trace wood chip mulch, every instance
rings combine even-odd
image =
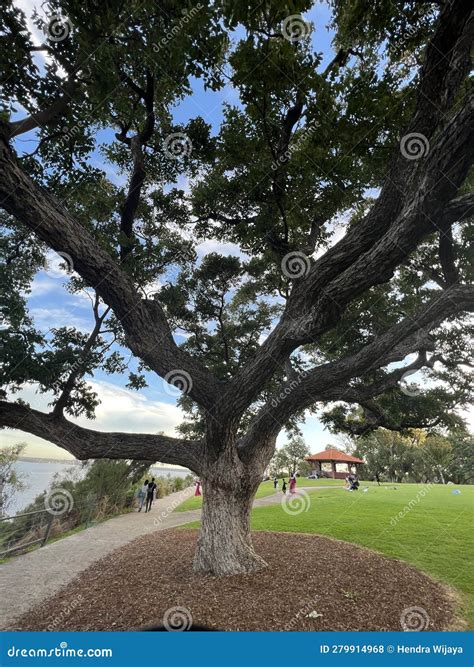
[[[401,617],[424,626],[415,629],[440,630],[452,627],[456,612],[457,601],[449,589],[406,563],[387,558],[365,548],[321,536],[286,533],[260,532],[252,535],[256,550],[268,562],[269,568],[254,574],[217,578],[193,575],[192,562],[197,530],[169,529],[139,538],[92,565],[57,594],[21,617],[13,626],[19,630],[138,630],[150,625],[187,628],[189,624],[224,630],[282,630],[301,631],[402,630]],[[418,610],[406,616],[413,607]]]

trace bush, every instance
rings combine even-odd
[[[64,509],[55,516],[51,529],[51,537],[58,536],[80,526],[105,519],[132,507],[134,498],[134,487],[147,469],[149,464],[141,462],[132,462],[103,459],[85,463],[82,468],[85,473],[83,479],[75,480],[57,475],[48,490],[38,495],[34,501],[24,509],[22,513],[39,512],[0,523],[0,552],[44,537],[46,525],[52,514],[43,511],[49,507],[59,510]]]

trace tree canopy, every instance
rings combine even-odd
[[[404,433],[409,428],[457,425],[470,396],[468,312],[473,303],[469,279],[468,237],[472,221],[472,88],[469,74],[473,24],[472,10],[461,0],[440,2],[331,1],[325,8],[333,40],[331,58],[317,48],[321,27],[310,25],[311,0],[269,1],[262,5],[228,0],[203,4],[189,0],[90,3],[76,0],[49,0],[33,21],[45,39],[37,40],[23,12],[11,0],[1,7],[0,197],[4,230],[4,310],[1,424],[38,435],[83,458],[107,457],[158,460],[190,466],[211,488],[233,471],[236,495],[250,497],[274,451],[276,437],[282,429],[296,430],[307,411],[324,410],[327,425],[360,436],[381,426]],[[128,375],[128,386],[139,390],[158,376],[179,390],[187,416],[178,439],[154,434],[116,434],[81,428],[70,419],[82,414],[92,419],[99,399],[87,382],[97,370]],[[67,290],[88,293],[94,320],[88,335],[65,322],[44,334],[28,314],[27,298],[33,277],[46,264],[48,248],[59,254],[70,273]],[[212,125],[200,112],[184,120],[179,111],[200,88],[211,95],[230,90],[234,101],[220,100],[221,123]],[[53,396],[50,413],[41,412],[14,397],[26,382]],[[214,250],[200,257],[197,244],[207,240],[239,249],[231,255]],[[414,372],[423,372],[423,386],[408,379]],[[27,135],[34,149],[24,152],[21,141]]]

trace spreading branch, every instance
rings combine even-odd
[[[401,360],[414,351],[425,350],[431,347],[429,333],[448,317],[469,310],[474,310],[474,290],[467,286],[456,285],[436,295],[417,315],[404,319],[356,353],[342,359],[324,364],[310,371],[300,374],[298,378],[291,377],[276,390],[272,399],[261,408],[241,445],[241,449],[252,448],[257,440],[256,433],[278,433],[293,414],[313,406],[318,402],[350,399],[355,400],[355,391],[349,383],[355,378],[362,378],[380,368]],[[387,387],[382,383],[366,390],[365,394],[360,390],[358,398],[367,398],[380,393],[393,386],[393,382],[407,372],[406,366],[398,378],[397,371],[390,377]],[[418,367],[425,357],[421,356],[414,365]]]
[[[151,434],[103,432],[89,429],[79,426],[59,415],[44,413],[22,404],[5,401],[0,401],[0,426],[24,431],[58,445],[80,460],[104,458],[156,461],[185,466],[199,474],[202,451],[200,442],[183,440],[161,435]]]
[[[127,275],[116,261],[102,248],[93,235],[65,210],[50,193],[36,184],[19,166],[5,139],[0,136],[0,196],[3,208],[30,229],[54,251],[68,254],[72,261],[74,269],[114,312],[125,332],[127,344],[132,352],[163,378],[172,371],[180,370],[188,373],[192,381],[188,383],[189,395],[206,409],[211,409],[218,395],[218,383],[212,374],[198,361],[177,346],[174,340],[164,311],[156,298],[152,301],[142,299]]]
[[[394,150],[388,174],[377,201],[364,219],[350,229],[343,238],[314,263],[307,277],[295,284],[288,300],[284,316],[250,362],[233,379],[232,404],[237,412],[257,397],[264,385],[287,356],[300,345],[314,342],[338,321],[349,301],[376,285],[389,281],[398,265],[416,248],[420,241],[435,230],[446,231],[450,217],[460,215],[452,204],[472,162],[474,135],[472,124],[472,94],[467,95],[461,108],[434,137],[460,88],[470,65],[470,50],[474,29],[474,17],[466,3],[450,1],[445,5],[433,37],[427,49],[416,108],[405,133],[420,133],[433,143],[420,168],[416,161],[406,160],[398,145]],[[440,216],[444,221],[439,230]]]

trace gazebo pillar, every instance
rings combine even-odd
[[[335,479],[336,479],[336,463],[333,459],[331,462],[332,472],[332,478]]]

